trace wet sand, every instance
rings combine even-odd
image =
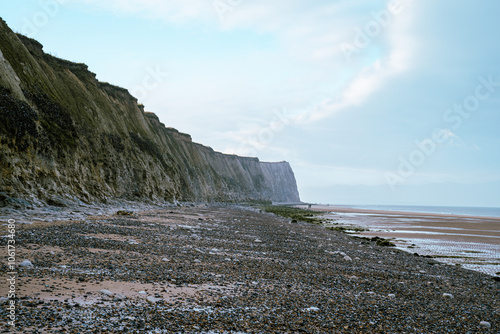
[[[394,238],[394,243],[401,249],[422,255],[434,256],[442,262],[460,265],[465,268],[478,271],[495,276],[500,270],[500,217],[489,217],[409,212],[382,211],[330,206],[315,205],[311,208],[318,211],[329,212],[328,217],[336,224],[351,226],[357,226],[370,230],[355,234],[364,237],[371,237]]]
[[[308,333],[495,333],[499,331],[500,304],[499,283],[490,276],[437,262],[433,259],[414,255],[394,248],[378,246],[375,242],[354,238],[347,234],[304,222],[293,223],[288,219],[261,212],[257,209],[232,206],[205,206],[201,205],[149,210],[136,210],[129,216],[111,214],[94,216],[89,215],[84,219],[20,224],[17,229],[18,261],[31,260],[33,267],[17,268],[17,333]],[[6,324],[7,318],[5,299],[0,299],[0,325]],[[7,276],[6,258],[2,258],[0,269],[2,277]],[[1,283],[0,298],[7,295],[7,284]],[[5,238],[0,238],[1,251],[5,252]]]

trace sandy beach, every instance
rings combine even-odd
[[[465,268],[478,271],[495,276],[500,270],[500,217],[490,217],[429,213],[385,211],[360,209],[344,207],[320,205],[313,205],[313,210],[331,213],[327,215],[335,224],[347,226],[357,226],[368,230],[355,234],[360,236],[371,237],[394,238],[393,242],[401,249],[422,255],[435,256],[440,261],[447,263],[460,265]]]
[[[70,220],[21,224],[17,227],[18,261],[29,260],[31,265],[16,267],[16,333],[373,333],[497,333],[500,328],[499,282],[484,274],[445,264],[391,247],[382,247],[371,241],[354,238],[348,234],[327,229],[319,225],[296,222],[248,207],[190,205],[182,207],[136,210],[130,215],[105,214]],[[3,282],[0,286],[0,302],[4,303],[0,315],[2,325],[7,323],[6,297],[8,288]],[[0,270],[4,278],[9,271],[4,256]],[[5,237],[0,251],[5,253]]]

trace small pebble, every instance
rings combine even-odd
[[[105,295],[109,296],[113,296],[114,293],[106,289],[101,289],[103,290],[99,290],[99,292]]]
[[[19,266],[27,268],[32,268],[33,266],[32,262],[28,260],[26,260],[22,261],[19,265]]]
[[[489,329],[490,327],[491,329],[491,324],[489,322],[485,321],[481,321],[479,324],[481,327]]]
[[[319,308],[317,307],[311,306],[313,307],[310,307],[302,310],[305,312],[315,312],[319,311]]]

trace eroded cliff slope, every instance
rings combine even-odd
[[[293,172],[287,162],[269,163],[261,162],[257,159],[219,153],[208,147],[192,142],[191,137],[161,123],[155,114],[146,112],[126,90],[106,83],[99,82],[86,65],[74,63],[45,54],[37,41],[15,34],[0,20],[0,206],[17,197],[32,202],[58,203],[65,200],[90,202],[106,200],[110,198],[147,199],[162,201],[228,201],[269,200],[281,202],[299,202],[299,197]]]

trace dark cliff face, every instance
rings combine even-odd
[[[222,154],[202,145],[192,142],[190,136],[164,126],[155,114],[146,112],[125,89],[99,82],[84,64],[73,63],[45,54],[41,45],[34,40],[14,34],[1,19],[0,22],[0,204],[10,198],[21,198],[36,203],[51,201],[54,197],[83,202],[102,201],[111,198],[146,199],[162,201],[228,201],[269,200],[281,202],[299,202],[299,197],[293,172],[287,162],[263,163],[257,159]]]

